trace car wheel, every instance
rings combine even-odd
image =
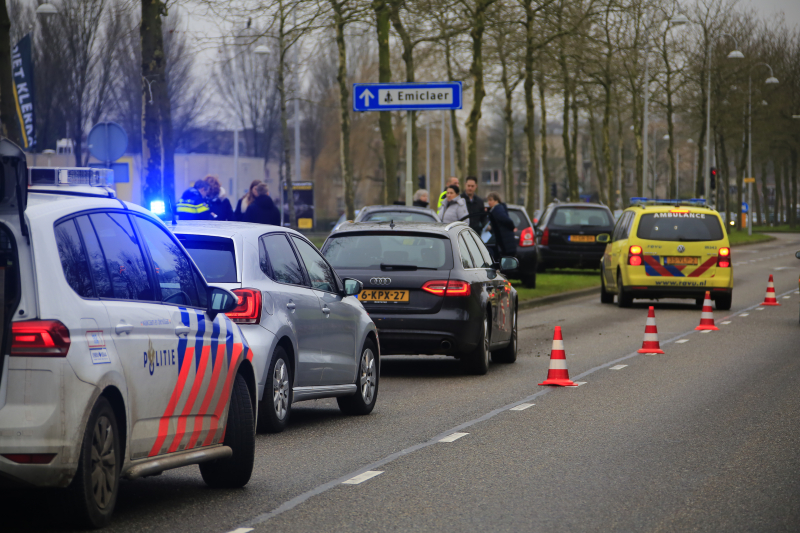
[[[721,310],[726,311],[731,309],[732,303],[732,293],[717,295],[714,302],[717,310]]]
[[[101,396],[93,408],[85,429],[79,455],[78,469],[68,489],[72,500],[72,508],[77,520],[82,526],[90,528],[101,528],[109,523],[113,512],[118,494],[119,474],[122,461],[117,421],[110,403],[105,397]]]
[[[695,306],[696,308],[701,309],[704,303],[704,297],[699,297],[695,299]]]
[[[357,392],[351,396],[337,398],[337,402],[341,411],[349,415],[366,415],[371,413],[376,402],[379,383],[379,362],[377,349],[372,339],[367,339],[363,347],[356,380]]]
[[[493,362],[507,364],[513,363],[517,360],[518,338],[517,313],[516,309],[512,317],[512,322],[511,339],[508,346],[496,351],[492,352],[491,357]]]
[[[472,374],[479,375],[484,375],[488,372],[490,353],[491,330],[489,328],[489,323],[488,314],[485,313],[481,326],[478,344],[474,350],[470,353],[465,355],[462,361],[467,371]]]
[[[610,292],[606,290],[605,276],[603,270],[601,270],[601,287],[600,300],[602,304],[614,304],[614,293]]]
[[[247,385],[244,378],[241,374],[237,374],[234,380],[223,444],[233,449],[233,456],[199,464],[202,477],[206,484],[215,488],[238,488],[247,484],[251,476],[254,462],[255,438],[253,410]]]
[[[617,278],[617,302],[619,307],[624,308],[630,307],[632,305],[633,299],[624,289],[622,282],[622,278],[621,273],[618,273]]]
[[[268,381],[272,386],[265,391],[259,407],[257,428],[259,432],[278,433],[285,429],[290,418],[292,398],[292,378],[288,356],[282,346],[278,346],[275,350],[268,372]]]
[[[521,279],[522,283],[525,288],[534,289],[536,288],[536,272],[522,276]]]

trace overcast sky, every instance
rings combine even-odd
[[[785,13],[787,25],[800,26],[800,0],[740,0],[742,6],[746,6],[751,7],[757,10],[761,17],[768,18],[781,12]]]

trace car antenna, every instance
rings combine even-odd
[[[393,219],[390,222],[390,228],[393,229],[394,229],[395,225]]]

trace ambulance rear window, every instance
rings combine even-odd
[[[641,239],[664,241],[678,241],[682,242],[705,241],[715,241],[723,239],[724,234],[718,218],[711,214],[686,212],[680,213],[667,212],[641,215],[636,236]]]

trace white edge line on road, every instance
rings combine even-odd
[[[438,442],[443,443],[450,443],[455,441],[467,435],[468,435],[468,433],[460,432],[455,432],[439,440]]]
[[[676,340],[676,344],[689,342],[689,339],[681,339],[677,341]]]
[[[375,471],[371,470],[369,471],[363,472],[353,477],[342,482],[342,484],[346,484],[355,485],[360,484],[379,475],[383,473],[383,471]]]
[[[610,370],[620,370],[628,366],[629,365],[625,365],[619,364],[621,365],[616,365],[612,367],[610,367]]]
[[[462,430],[490,419],[512,408],[532,401],[550,392],[555,388],[546,388],[520,400],[497,408],[477,418],[470,420],[443,432],[426,441],[417,444],[391,454],[354,472],[320,485],[296,496],[272,510],[261,514],[241,524],[240,528],[250,528],[265,522],[274,517],[294,508],[315,496],[323,493],[358,475],[381,467],[397,459],[438,443],[440,439],[456,431]],[[588,370],[573,378],[579,379],[592,374],[596,372],[640,355],[637,351],[628,354]],[[674,342],[697,332],[693,329],[659,343],[663,346]],[[752,309],[760,305],[760,303],[741,310],[738,313]],[[782,296],[794,292],[794,289],[776,296]],[[730,318],[737,313],[722,317],[722,320]]]
[[[511,411],[522,411],[531,407],[535,405],[535,404],[528,403],[524,403],[516,406],[509,409]]]

